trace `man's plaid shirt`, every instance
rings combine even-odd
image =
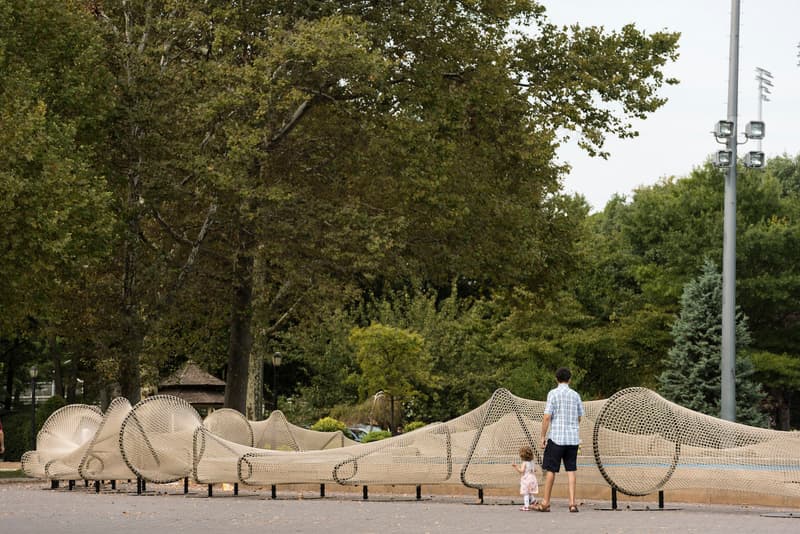
[[[548,433],[548,438],[558,445],[576,445],[580,444],[579,427],[579,416],[584,416],[584,410],[580,396],[577,392],[573,390],[565,383],[560,383],[557,387],[549,392],[544,413],[552,415]]]

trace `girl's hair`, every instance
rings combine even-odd
[[[530,461],[532,460],[534,456],[532,448],[529,446],[524,446],[520,448],[519,454],[521,459],[525,461]]]

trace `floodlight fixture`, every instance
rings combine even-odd
[[[716,123],[714,134],[717,138],[729,138],[733,136],[733,131],[734,125],[732,121],[721,120]]]
[[[744,163],[746,167],[751,168],[763,168],[765,164],[765,157],[764,152],[758,151],[749,151],[745,156]]]
[[[764,138],[765,134],[765,123],[762,121],[751,121],[746,125],[745,136],[749,139],[755,139],[759,140]]]
[[[715,155],[714,162],[714,166],[722,168],[727,168],[731,166],[732,162],[732,150],[719,150]]]

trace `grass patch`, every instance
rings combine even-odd
[[[0,470],[0,479],[11,478],[28,478],[22,469],[15,470]]]

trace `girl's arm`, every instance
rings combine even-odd
[[[515,464],[512,464],[512,466],[518,473],[522,474],[524,471],[524,466]]]

